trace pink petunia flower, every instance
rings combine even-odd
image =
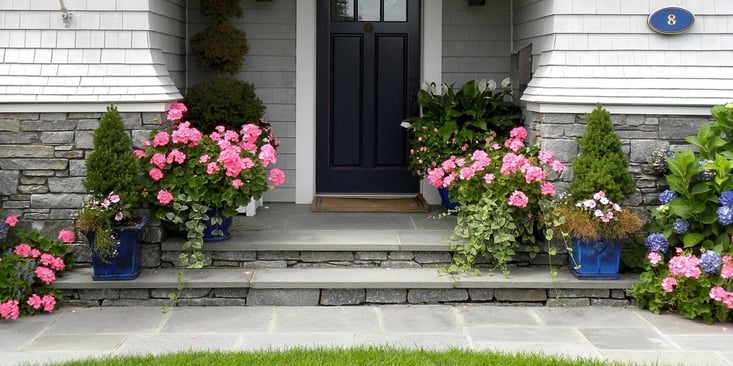
[[[270,170],[268,179],[275,185],[277,186],[283,184],[285,180],[285,175],[283,171],[279,169],[275,168],[271,170]]]
[[[169,192],[165,190],[161,190],[158,192],[156,197],[161,204],[166,205],[170,203],[174,198],[172,194]]]
[[[669,293],[673,292],[674,288],[678,285],[677,280],[673,277],[667,277],[662,280],[661,285],[662,289],[666,292]]]
[[[44,267],[40,267],[40,266],[36,268],[34,272],[39,279],[44,283],[48,285],[52,283],[56,278],[54,273],[51,269]]]
[[[6,224],[11,227],[12,227],[16,226],[19,221],[16,215],[8,215],[5,220],[5,224]]]
[[[75,233],[71,230],[65,229],[63,229],[59,231],[58,235],[58,239],[62,242],[66,244],[70,244],[74,242],[75,240]]]
[[[527,206],[528,202],[529,201],[527,196],[522,191],[516,190],[510,195],[509,200],[509,205],[512,206],[523,208]]]

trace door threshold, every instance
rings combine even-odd
[[[365,198],[378,199],[382,198],[385,199],[408,198],[414,197],[420,193],[416,192],[417,193],[316,193],[313,197],[345,198]]]

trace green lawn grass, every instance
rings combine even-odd
[[[369,348],[331,349],[311,349],[297,348],[280,351],[222,352],[185,352],[159,356],[121,356],[92,360],[64,362],[55,365],[72,366],[133,366],[156,365],[186,366],[227,365],[272,365],[295,366],[372,366],[376,365],[443,366],[485,366],[489,365],[526,366],[614,366],[630,365],[626,363],[608,362],[584,358],[572,359],[548,355],[522,353],[516,354],[500,353],[485,351],[454,350],[443,351],[411,350],[371,347]]]

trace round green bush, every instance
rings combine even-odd
[[[265,106],[255,93],[255,87],[250,83],[244,81],[224,78],[217,78],[197,83],[188,89],[184,102],[189,108],[182,119],[190,122],[204,133],[211,133],[217,125],[222,125],[230,129],[239,130],[242,124],[249,122],[258,122],[264,116]]]
[[[229,24],[215,23],[191,37],[191,49],[196,58],[197,65],[202,68],[208,70],[213,70],[219,75],[224,72],[232,74],[237,73],[240,69],[245,56],[249,50],[246,35],[243,31]]]
[[[233,16],[241,18],[243,14],[241,4],[241,0],[201,0],[201,11],[203,15],[209,17],[216,23],[220,23],[228,21]]]

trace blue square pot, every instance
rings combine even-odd
[[[577,238],[572,238],[571,243],[572,255],[569,259],[569,267],[572,274],[579,279],[598,279],[615,280],[619,278],[619,267],[621,255],[621,243],[602,237],[597,240],[584,240]],[[580,268],[575,269],[575,265],[580,265]]]
[[[135,279],[140,273],[141,269],[142,243],[140,241],[143,227],[148,223],[149,218],[143,218],[139,224],[134,226],[117,227],[113,228],[118,239],[118,243],[113,256],[103,257],[92,250],[92,261],[93,273],[92,278],[96,281],[108,281],[131,280]],[[95,243],[96,234],[92,232],[88,232],[87,237],[90,243]]]

